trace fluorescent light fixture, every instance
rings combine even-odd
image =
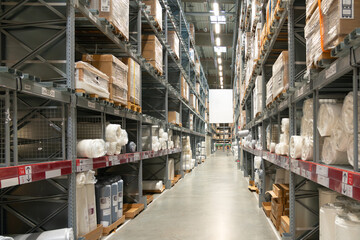
[[[220,24],[226,24],[226,17],[222,15],[223,16],[215,16],[211,15],[210,18],[210,22],[213,24],[219,23]]]
[[[221,89],[223,89],[223,86],[221,86]]]
[[[221,52],[219,51],[214,51],[217,52],[217,56],[221,56]]]
[[[223,76],[223,72],[219,72],[219,76],[222,77]]]
[[[214,51],[216,52],[220,52],[220,53],[224,52],[225,54],[226,50],[226,47],[224,46],[214,46]]]
[[[222,59],[220,58],[218,58],[218,64],[222,64]]]
[[[222,65],[220,65],[219,68],[220,71],[224,70],[223,69]]]
[[[221,24],[217,23],[215,25],[215,33],[218,34],[220,33],[220,25]]]
[[[220,81],[222,82],[223,81],[223,77],[220,77]]]
[[[220,46],[221,42],[221,40],[218,36],[216,39],[216,45],[219,46]]]
[[[219,4],[217,3],[213,3],[213,7],[214,15],[217,16],[219,15]]]

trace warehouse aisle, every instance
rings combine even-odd
[[[150,205],[148,209],[116,232],[111,239],[132,240],[198,240],[202,239],[211,240],[232,240],[239,239],[254,240],[258,239],[264,240],[277,239],[266,219],[262,209],[257,207],[257,202],[254,195],[247,190],[247,184],[242,175],[241,171],[237,170],[233,158],[221,151],[216,154],[189,174],[174,187],[166,192],[158,199]]]

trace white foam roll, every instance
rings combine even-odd
[[[325,205],[326,204],[331,203],[335,203],[336,201],[336,197],[340,195],[340,194],[334,191],[323,187],[319,187],[318,189],[319,193],[319,207],[321,207]]]
[[[261,163],[262,161],[261,157],[257,156],[255,156],[254,159],[254,168],[256,169],[260,169],[261,167]]]
[[[281,155],[284,155],[289,156],[289,145],[287,144],[282,143],[281,145],[280,143],[280,149]]]
[[[158,141],[158,137],[156,136],[152,136],[152,142],[154,142]]]
[[[270,145],[270,152],[273,153],[275,152],[276,144],[277,143],[271,142]]]
[[[110,156],[115,154],[116,152],[116,150],[117,142],[106,142],[106,146],[107,154],[108,155]]]
[[[78,173],[76,176],[76,212],[77,232],[77,236],[81,236],[89,232],[90,231],[89,222],[89,214],[87,206],[88,206],[87,195],[87,189],[85,185],[86,181],[86,177],[85,173]]]
[[[302,140],[302,150],[301,159],[307,161],[312,161],[313,159],[313,142],[312,138],[307,137],[303,137]]]
[[[360,218],[359,213],[355,214],[353,213],[350,213],[346,214],[338,214],[335,219],[335,224],[336,240],[354,239],[358,239],[360,235]]]
[[[163,135],[164,131],[161,127],[159,130],[159,137],[161,137]]]
[[[289,118],[282,118],[281,123],[281,132],[284,133],[289,133]]]
[[[14,240],[12,237],[0,236],[0,240]]]
[[[324,144],[322,149],[322,153],[321,160],[326,164],[348,165],[348,161],[346,152],[341,152],[336,150],[333,143],[333,139],[330,137],[325,137],[324,140]]]
[[[345,97],[342,109],[342,121],[344,124],[344,130],[349,134],[353,134],[353,110],[353,92],[351,92]],[[358,121],[360,118],[360,91],[358,94]],[[359,127],[359,131],[360,133],[360,129]]]
[[[11,236],[15,239],[13,240],[74,240],[73,233],[73,229],[71,228],[62,228],[64,229],[60,229],[54,230],[41,232],[28,234],[17,235]]]
[[[331,137],[333,138],[334,144],[335,149],[339,151],[347,151],[348,145],[349,147],[349,143],[351,136],[352,135],[347,134],[344,129],[344,125],[342,121],[339,119],[335,124],[332,130],[332,135]]]
[[[278,144],[276,144],[275,149],[275,153],[279,155],[281,154],[281,152],[280,143]]]
[[[332,104],[329,103],[325,104],[321,104],[319,110],[317,122],[317,126],[320,136],[324,137],[325,136],[330,136],[334,127],[336,122],[339,120],[341,116],[342,104],[336,103]]]
[[[242,131],[238,131],[238,133],[237,133],[239,137],[244,137],[248,135],[249,134],[249,130],[240,130]]]
[[[312,137],[313,135],[313,119],[307,119],[304,117],[303,116],[301,123],[301,136],[303,136]]]
[[[120,146],[125,146],[128,142],[128,135],[126,130],[122,129],[121,130],[121,136],[119,140],[119,143],[122,145]]]
[[[162,190],[163,188],[163,181],[159,180],[146,180],[142,182],[143,186],[143,190],[149,190],[147,191],[158,190]]]
[[[313,119],[313,99],[308,99],[304,101],[303,108],[303,114],[306,119]]]
[[[169,138],[168,137],[168,133],[166,132],[164,132],[161,136],[166,142]]]
[[[320,235],[320,240],[328,240],[335,239],[336,234],[335,229],[335,219],[337,215],[342,213],[344,209],[344,204],[340,203],[330,203],[323,205],[320,209],[320,229],[319,227]]]
[[[120,139],[121,133],[121,126],[118,124],[109,124],[106,126],[105,133],[106,141],[109,142],[116,142]]]
[[[117,142],[116,145],[116,149],[115,154],[117,155],[121,154],[121,150],[123,146],[120,142]]]
[[[288,133],[282,133],[284,134],[280,134],[280,143],[289,144],[289,138],[290,138]]]
[[[106,145],[103,139],[86,139],[78,142],[77,147],[77,156],[80,157],[95,158],[103,156],[106,154]]]
[[[349,135],[347,149],[347,155],[348,163],[353,166],[354,166],[354,135]],[[360,166],[360,134],[358,134],[358,166]]]
[[[291,136],[290,143],[290,156],[293,158],[297,159],[302,157],[302,147],[303,137],[299,136]]]

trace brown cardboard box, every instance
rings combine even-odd
[[[280,224],[280,220],[281,220],[279,216],[277,220],[272,213],[271,215],[270,213],[270,218],[276,229],[279,230]]]
[[[285,233],[284,229],[282,229],[281,225],[279,228],[279,232],[280,236],[283,236],[284,232]]]
[[[174,52],[177,58],[179,59],[179,50],[180,46],[179,43],[179,39],[175,31],[168,31],[168,42],[171,48]]]
[[[140,105],[140,101],[141,85],[140,86],[141,80],[141,69],[139,64],[132,59],[130,58],[124,58],[123,61],[127,64],[128,68],[127,84],[128,86],[128,102],[134,103],[138,105]]]
[[[282,189],[283,193],[283,197],[288,199],[289,197],[289,184],[279,184]]]
[[[195,88],[196,91],[199,95],[200,93],[200,83],[196,83]]]
[[[288,75],[289,64],[288,63],[288,51],[283,51],[279,56],[276,61],[273,65],[272,70],[273,68],[273,72],[272,79],[273,79],[272,86],[273,97],[275,98],[283,92],[287,90],[289,86]]]
[[[283,192],[281,186],[278,184],[273,184],[273,191],[275,195],[279,198],[283,197]]]
[[[281,215],[282,217],[283,211],[283,205],[280,200],[276,198],[272,198],[271,203],[271,212],[274,216],[276,218],[280,218]]]
[[[161,75],[163,72],[163,51],[162,46],[160,42],[155,35],[142,35],[142,56],[158,71]]]
[[[153,16],[153,17],[159,26],[160,30],[162,30],[162,8],[160,3],[159,0],[144,0],[142,1],[146,6],[146,10],[150,11],[150,15]]]
[[[180,124],[180,114],[178,112],[174,111],[169,111],[168,114],[168,122],[171,123],[176,124]]]
[[[195,95],[194,94],[190,94],[190,98],[189,103],[190,101],[190,106],[195,109],[196,107],[196,100],[197,100]]]
[[[190,97],[189,90],[189,86],[184,77],[182,75],[181,77],[181,96],[184,97],[187,102],[189,101]]]
[[[287,233],[288,233],[290,229],[289,228],[289,221],[290,221],[288,216],[281,216],[281,228],[283,228],[283,230]]]
[[[289,200],[288,199],[284,202],[287,202],[284,204],[283,211],[283,215],[289,216]]]
[[[271,210],[271,202],[263,202],[262,204],[263,210],[268,218],[269,216],[270,218]]]

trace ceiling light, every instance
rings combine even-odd
[[[218,34],[220,33],[220,24],[218,23],[216,24],[215,25],[215,33]]]
[[[219,14],[219,4],[217,3],[213,3],[213,7],[214,15],[218,16]]]
[[[221,52],[219,51],[217,51],[217,56],[221,56]]]
[[[219,72],[219,76],[222,77],[223,76],[223,72]]]
[[[223,81],[223,77],[220,77],[220,81]]]
[[[222,59],[220,58],[218,58],[218,64],[222,64]]]
[[[223,89],[223,86],[221,86],[221,89]]]
[[[223,68],[220,64],[219,69],[221,72],[223,69]]]
[[[219,46],[220,46],[221,42],[220,38],[218,36],[216,39],[216,45]]]

